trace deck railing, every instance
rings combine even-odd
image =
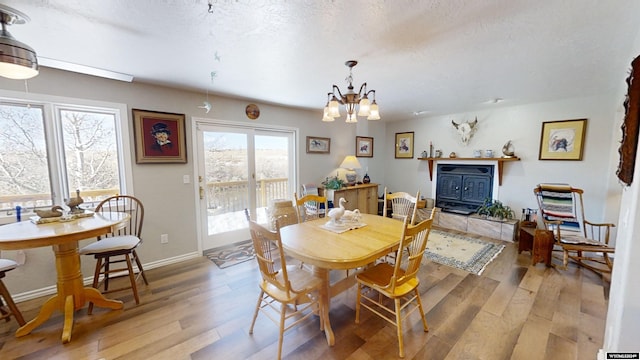
[[[231,181],[229,182],[207,182],[207,208],[213,214],[240,211],[248,207],[248,181]],[[275,178],[257,181],[255,190],[257,195],[257,208],[268,207],[270,200],[277,199],[290,198],[288,178]],[[6,211],[7,215],[11,215],[17,206],[21,206],[24,212],[28,212],[33,209],[51,206],[51,194],[14,195],[0,196],[0,211]],[[80,194],[85,203],[97,202],[107,197],[118,193],[119,189],[106,189],[102,190],[83,190]]]
[[[50,207],[52,204],[51,199],[52,197],[50,193],[40,193],[38,194],[32,194],[12,195],[0,196],[0,211],[6,211],[8,216],[14,213],[17,205],[21,207],[23,212],[27,213],[37,208]],[[94,206],[101,200],[119,193],[119,189],[113,188],[115,189],[83,190],[80,195],[83,199],[85,204],[90,203],[95,203]],[[75,198],[75,192],[71,195]]]
[[[214,214],[239,211],[249,207],[248,185],[248,181],[233,181],[229,182],[207,182],[207,208]],[[257,195],[256,204],[257,208],[268,207],[269,201],[275,199],[290,198],[289,189],[288,178],[275,178],[273,179],[265,179],[257,181],[255,190]]]

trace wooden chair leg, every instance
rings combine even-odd
[[[104,291],[106,292],[108,291],[109,281],[110,261],[110,256],[109,258],[108,256],[104,258]]]
[[[361,306],[361,295],[362,297],[361,290],[362,292],[361,288],[362,286],[358,281],[357,291],[356,312],[355,323],[358,324],[359,324],[359,318]]]
[[[0,317],[3,317],[5,320],[5,322],[9,322],[10,321],[9,312],[4,310],[4,304],[2,300],[2,297],[0,297]]]
[[[140,260],[135,250],[132,250],[133,256],[137,266],[139,270],[139,272],[142,277],[145,284],[145,285],[149,285],[146,275],[144,271]]]
[[[400,358],[404,358],[405,354],[404,353],[402,327],[402,319],[400,299],[395,297],[394,301],[395,307],[396,323],[398,340],[399,348],[399,356]]]
[[[102,266],[102,258],[98,257],[96,259],[96,264],[92,286],[94,288],[98,289],[99,285],[99,278]],[[88,308],[88,315],[92,315],[93,306],[93,302],[90,302]]]
[[[425,313],[424,312],[420,296],[417,286],[415,289],[416,299],[419,309],[423,324],[423,328],[425,332],[428,332],[429,331]]]
[[[281,306],[280,326],[279,333],[278,355],[277,359],[281,359],[283,341],[285,324],[287,305],[286,303],[282,303]]]
[[[140,303],[136,282],[136,277],[133,268],[130,255],[127,254],[126,256],[125,254],[127,266],[129,274],[129,277],[132,289],[136,304]]]
[[[254,313],[250,329],[249,330],[249,334],[253,334],[253,331],[254,327],[258,314],[262,301],[264,295],[264,291],[261,290]]]
[[[20,326],[24,326],[26,323],[21,313],[15,304],[11,296],[1,279],[0,281],[0,294],[4,299],[9,309],[16,320]]]

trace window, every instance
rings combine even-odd
[[[65,204],[65,200],[76,196],[77,189],[86,203],[94,203],[111,195],[129,193],[126,189],[131,189],[131,166],[125,105],[99,103],[81,100],[21,94],[23,99],[5,97],[0,93],[0,168],[0,216],[13,214],[19,205],[26,216],[34,208]]]

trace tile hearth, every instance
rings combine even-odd
[[[502,221],[498,221],[482,218],[476,214],[468,215],[463,215],[443,212],[439,212],[434,219],[434,225],[441,227],[489,237],[494,239],[512,242],[516,241],[516,234],[518,221],[513,219]],[[417,216],[419,221],[429,218],[431,213],[431,209],[423,208],[418,210]]]

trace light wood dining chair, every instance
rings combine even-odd
[[[328,208],[328,202],[326,197],[321,196],[312,194],[308,194],[298,198],[297,193],[294,193],[295,204],[298,217],[298,223],[304,222],[317,219],[324,215]]]
[[[95,256],[96,262],[93,283],[93,287],[97,289],[104,285],[103,294],[111,293],[131,288],[136,304],[140,303],[136,282],[141,276],[145,285],[149,285],[136,249],[142,242],[141,234],[144,217],[144,207],[141,201],[133,196],[123,195],[115,195],[104,200],[96,207],[95,212],[123,212],[131,215],[126,225],[115,232],[101,237],[97,241],[82,248],[79,254]],[[114,289],[109,288],[110,279],[116,274],[124,272],[128,273],[130,285]],[[93,305],[91,302],[87,313],[92,314]],[[138,270],[138,275],[136,276],[133,266],[134,261]]]
[[[420,191],[418,191],[415,197],[406,192],[400,192],[388,193],[385,186],[384,194],[383,216],[388,216],[388,206],[390,206],[391,214],[391,218],[392,218],[402,221],[406,218],[408,218],[409,224],[415,224],[416,220],[417,208],[418,200],[420,195]],[[394,262],[398,252],[392,252],[386,256],[384,261],[392,263]]]
[[[417,309],[422,319],[424,331],[429,331],[418,289],[419,281],[417,275],[426,246],[432,223],[433,218],[427,219],[414,226],[409,224],[409,219],[405,218],[399,246],[400,249],[407,248],[408,256],[399,256],[393,265],[389,263],[383,262],[377,264],[356,275],[358,285],[355,323],[359,323],[360,310],[362,306],[368,309],[396,327],[399,347],[399,356],[403,358],[404,354],[402,322]],[[385,297],[394,301],[392,306],[384,301]]]
[[[391,217],[395,219],[402,220],[407,216],[410,220],[409,224],[414,224],[416,220],[417,205],[420,197],[420,191],[417,192],[415,197],[406,192],[400,192],[388,193],[385,186],[384,194],[383,216],[388,216],[389,206],[391,211]]]
[[[5,276],[7,272],[12,270],[16,268],[18,264],[14,261],[9,259],[0,259],[0,319],[4,319],[8,322],[12,315],[21,327],[26,323],[21,313],[16,305],[13,300],[8,290],[2,280]],[[6,307],[3,305],[2,300],[6,303]]]
[[[253,334],[254,326],[259,312],[262,312],[279,327],[278,359],[281,359],[284,332],[314,314],[321,314],[323,308],[319,294],[322,280],[308,272],[297,267],[293,268],[287,266],[281,240],[279,226],[277,222],[275,231],[271,231],[250,219],[249,227],[257,261],[262,278],[259,285],[261,290],[256,306],[249,333]],[[319,316],[320,322],[320,329],[324,330],[323,316]]]

